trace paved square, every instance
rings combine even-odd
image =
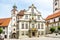
[[[38,37],[34,37],[30,38],[26,38],[16,39],[4,39],[7,40],[60,40],[60,38],[56,38],[48,37],[42,37],[36,38]]]

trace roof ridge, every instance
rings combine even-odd
[[[1,19],[11,19],[9,18],[0,18]]]

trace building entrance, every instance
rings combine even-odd
[[[32,32],[32,36],[35,36],[35,32]]]
[[[29,37],[36,37],[37,35],[37,29],[32,30],[34,29],[30,29],[29,32]]]

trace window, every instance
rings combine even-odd
[[[26,24],[26,29],[28,29],[28,24]]]
[[[57,2],[54,4],[57,5]]]
[[[14,30],[15,32],[15,27]]]
[[[50,23],[50,20],[48,20],[47,23]]]
[[[60,18],[59,16],[59,20],[60,22]]]
[[[32,24],[33,29],[34,28],[34,24]]]
[[[24,29],[24,24],[22,24],[22,29]]]
[[[38,29],[40,29],[40,24],[38,22]]]
[[[38,16],[38,20],[40,20],[40,16]]]
[[[7,35],[3,36],[6,38],[7,38]]]
[[[55,11],[59,9],[57,8],[55,8]]]
[[[55,18],[54,21],[55,23]]]
[[[43,22],[41,25],[41,29],[43,29]]]
[[[28,15],[25,15],[25,19],[28,19]]]
[[[5,27],[2,28],[5,29]]]
[[[58,0],[54,0],[56,1]]]

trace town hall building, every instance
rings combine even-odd
[[[14,5],[12,10],[11,11],[11,18],[8,18],[5,20],[10,19],[9,22],[5,22],[7,23],[7,27],[6,25],[8,31],[5,32],[7,32],[6,36],[8,37],[6,38],[18,38],[16,39],[23,37],[23,36],[26,37],[26,36],[29,37],[38,37],[43,35],[43,37],[46,33],[46,30],[45,19],[42,17],[41,12],[40,13],[34,5],[33,3],[31,6],[29,6],[28,10],[24,10],[26,9],[18,11],[17,8],[17,7],[18,6]]]

